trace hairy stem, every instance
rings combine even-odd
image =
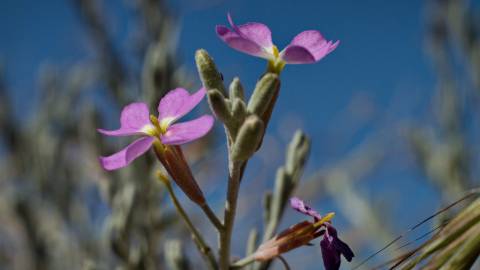
[[[237,203],[240,182],[246,162],[242,162],[234,161],[230,159],[229,164],[229,178],[227,190],[227,197],[225,206],[224,217],[224,230],[220,232],[219,260],[220,268],[221,270],[225,270],[229,269],[230,263],[230,254],[231,236],[233,228],[235,218]]]

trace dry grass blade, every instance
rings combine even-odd
[[[476,199],[455,216],[447,225],[426,242],[419,247],[400,256],[396,259],[390,262],[395,264],[389,269],[412,269],[422,264],[422,269],[466,269],[474,263],[480,252],[480,199]],[[478,191],[474,191],[460,200],[462,200],[475,194]]]

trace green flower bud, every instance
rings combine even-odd
[[[232,100],[239,99],[243,101],[245,100],[244,91],[243,87],[238,77],[234,78],[230,85],[229,90],[229,98]]]
[[[280,85],[280,81],[277,75],[272,73],[268,73],[262,77],[257,83],[254,91],[250,99],[247,107],[249,112],[253,113],[261,117],[268,109],[273,99],[278,91]]]
[[[202,49],[196,50],[195,58],[198,71],[202,82],[204,86],[207,90],[217,89],[226,97],[226,91],[224,86],[222,77],[221,73],[217,70],[216,66],[213,60],[209,55],[206,50]]]
[[[219,90],[215,89],[212,89],[207,91],[208,102],[209,102],[211,109],[217,118],[221,121],[225,123],[227,123],[231,119],[229,107],[227,103],[227,101]]]
[[[286,170],[288,174],[293,174],[297,168],[303,168],[305,164],[309,154],[310,146],[310,141],[306,135],[302,131],[298,130],[295,133],[293,138],[289,145],[287,152],[286,161]]]
[[[233,145],[231,154],[232,160],[237,161],[245,161],[253,155],[257,148],[263,136],[264,130],[264,124],[262,120],[257,116],[251,114],[244,122],[241,126],[238,132],[237,136]]]

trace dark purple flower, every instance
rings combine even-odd
[[[341,262],[341,256],[342,254],[349,263],[354,256],[353,252],[347,244],[338,238],[338,234],[336,229],[328,222],[327,222],[322,225],[325,227],[325,233],[323,234],[323,238],[320,243],[324,265],[326,270],[338,270],[340,266]],[[296,210],[304,214],[314,218],[315,221],[320,220],[321,218],[320,214],[319,214],[309,206],[304,203],[301,199],[294,197],[290,199],[291,207]]]
[[[268,26],[261,23],[253,22],[237,26],[233,21],[229,13],[228,18],[231,28],[220,24],[216,28],[217,35],[229,46],[244,53],[269,60],[270,64],[275,67],[280,71],[286,64],[303,64],[314,63],[320,60],[338,47],[339,41],[327,41],[319,31],[313,30],[304,31],[295,36],[291,42],[281,52],[272,42],[271,32]]]
[[[347,244],[338,238],[337,232],[335,228],[330,225],[326,225],[327,228],[323,239],[320,243],[324,265],[326,270],[336,270],[340,268],[341,258],[342,254],[349,263],[354,256],[353,252]]]

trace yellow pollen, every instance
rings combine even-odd
[[[331,212],[326,215],[321,219],[314,224],[314,227],[319,227],[325,223],[330,221],[335,215],[335,213]]]

